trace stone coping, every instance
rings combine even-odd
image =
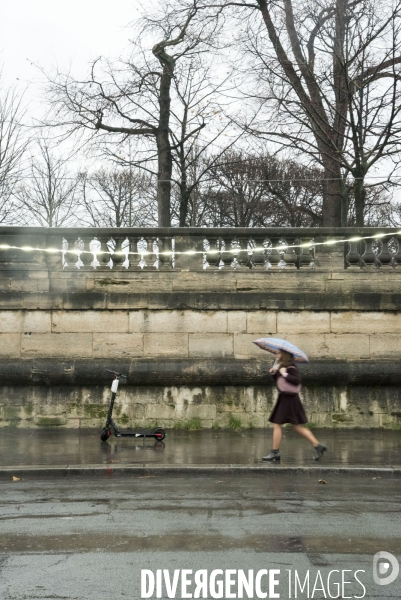
[[[343,311],[347,310],[362,311],[398,311],[401,307],[401,293],[373,291],[344,293],[301,292],[294,293],[281,291],[241,292],[233,291],[224,293],[203,291],[193,292],[150,292],[146,293],[88,292],[78,291],[74,293],[8,291],[0,293],[0,310],[136,310],[140,309],[159,310],[270,310],[293,311],[307,310],[320,311],[334,310]]]
[[[3,385],[96,385],[107,386],[110,382],[110,375],[105,369],[113,369],[128,375],[127,384],[133,386],[175,386],[198,385],[208,386],[219,385],[274,385],[268,371],[272,362],[268,360],[242,359],[168,359],[162,358],[125,360],[127,359],[48,359],[3,359],[0,363],[0,380]],[[401,382],[401,360],[329,360],[315,360],[307,365],[302,365],[302,373],[303,383],[323,386],[328,384],[335,385],[341,382],[341,386],[399,386]]]

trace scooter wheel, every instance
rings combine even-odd
[[[161,441],[164,440],[165,436],[166,435],[164,430],[160,428],[158,428],[153,431],[153,436],[157,441]]]
[[[110,429],[105,429],[107,428],[103,429],[100,437],[102,441],[107,441],[111,434],[111,433]]]

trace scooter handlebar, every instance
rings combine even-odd
[[[127,378],[127,375],[125,375],[121,373],[116,372],[112,370],[106,369],[106,371],[115,375],[116,377],[121,378]]]

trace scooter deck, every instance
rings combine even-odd
[[[115,433],[113,434],[117,437],[132,437],[136,438],[149,437],[154,437],[154,434],[150,433]]]

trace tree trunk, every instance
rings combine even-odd
[[[353,187],[354,193],[355,210],[356,222],[356,226],[364,226],[364,212],[366,195],[366,191],[364,185],[364,177],[358,177],[354,179]]]
[[[187,188],[181,185],[180,188],[180,196],[179,219],[179,227],[186,227],[187,225],[186,221],[188,214],[188,207],[191,194],[190,193]]]
[[[336,163],[327,162],[329,163],[324,165],[323,200],[323,205],[322,209],[323,215],[323,227],[340,227],[342,223],[343,188],[340,166]]]
[[[162,130],[157,133],[156,137],[158,156],[158,171],[157,194],[158,218],[158,225],[161,227],[170,227],[171,225],[170,203],[171,189],[172,165],[172,157],[168,132]]]
[[[172,155],[169,134],[170,102],[170,89],[173,71],[169,64],[165,64],[160,82],[159,99],[159,123],[156,138],[158,157],[158,182],[157,193],[158,215],[158,225],[161,227],[171,227],[171,209],[170,205],[171,195],[172,162]]]

